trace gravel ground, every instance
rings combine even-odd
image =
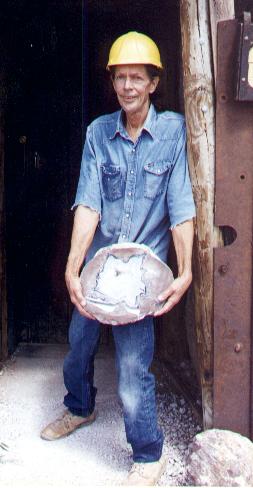
[[[59,488],[102,486],[118,486],[126,476],[131,464],[131,451],[126,442],[121,408],[116,392],[116,383],[113,351],[105,347],[101,348],[96,359],[96,384],[98,388],[97,407],[98,416],[96,422],[77,431],[73,435],[56,442],[43,441],[38,435],[41,429],[63,411],[62,400],[65,390],[62,379],[62,363],[67,347],[60,345],[21,345],[11,360],[4,365],[0,378],[0,397],[1,419],[0,444],[0,486],[4,488],[28,488],[32,487]],[[168,465],[165,473],[159,482],[159,486],[185,486],[185,459],[190,441],[200,429],[190,407],[182,396],[167,391],[164,387],[164,381],[158,387],[157,399],[159,420],[165,434],[165,443],[164,450],[168,456]],[[9,446],[9,451],[5,451],[5,446],[1,446],[1,442]]]

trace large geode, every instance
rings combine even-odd
[[[158,296],[173,282],[173,274],[169,267],[156,256],[148,246],[132,243],[126,243],[124,244],[115,244],[107,247],[101,248],[82,270],[81,277],[82,290],[86,301],[86,310],[102,323],[114,325],[126,324],[140,320],[147,315],[151,315],[162,308],[164,302],[158,302]]]

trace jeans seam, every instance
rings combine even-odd
[[[146,391],[143,387],[144,397],[144,403],[145,407],[146,415],[148,419],[149,425],[149,429],[152,436],[153,436],[154,432],[154,429],[151,420],[150,412],[149,411],[147,399]],[[148,327],[145,323],[144,327],[145,333],[145,343],[147,344],[149,337],[148,337],[150,332]],[[144,374],[145,372],[142,363],[142,381],[144,387]]]

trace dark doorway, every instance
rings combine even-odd
[[[6,186],[7,260],[9,337],[10,352],[21,339],[30,342],[66,342],[70,306],[64,283],[64,270],[69,244],[72,219],[70,209],[80,163],[82,145],[82,2],[35,1],[15,0],[7,3],[4,8],[4,21],[5,71],[7,95],[6,120],[5,176]]]

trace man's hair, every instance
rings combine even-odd
[[[159,68],[155,66],[147,64],[143,65],[145,66],[149,79],[152,80],[156,77],[161,77],[162,69]],[[109,69],[110,74],[113,80],[114,80],[115,74],[116,66],[110,66]]]
[[[162,70],[162,69],[152,65],[145,65],[147,72],[148,75],[151,80],[152,80],[156,77],[161,78]]]

